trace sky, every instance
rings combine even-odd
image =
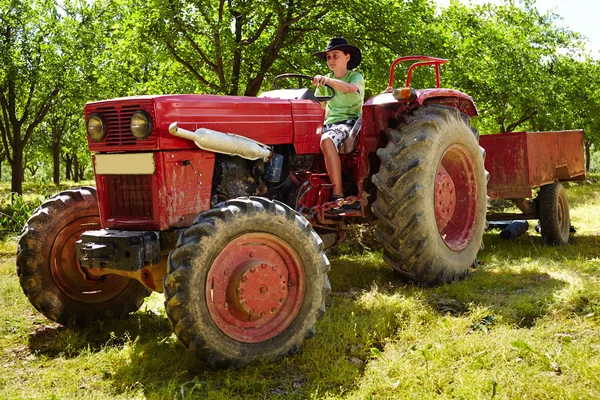
[[[600,58],[600,0],[536,0],[536,7],[541,11],[551,11],[563,17],[562,26],[566,27],[573,31],[581,33],[588,38],[587,49],[591,52],[596,59]],[[459,0],[463,3],[482,4],[487,3],[504,4],[504,0]],[[447,6],[451,0],[435,0],[441,6]]]

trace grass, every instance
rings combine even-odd
[[[301,352],[278,361],[225,370],[214,370],[188,353],[172,333],[162,308],[163,297],[157,293],[150,297],[141,310],[124,321],[103,322],[80,330],[51,323],[33,309],[20,289],[14,266],[15,237],[0,242],[0,398],[182,399],[281,398],[344,399],[440,398],[587,399],[600,398],[600,203],[600,184],[568,187],[572,221],[578,231],[568,247],[546,247],[533,228],[514,241],[503,241],[493,230],[484,234],[485,249],[480,255],[482,265],[463,281],[434,288],[415,287],[398,282],[376,251],[360,253],[345,252],[332,257],[331,283],[334,291],[328,300],[328,311],[317,327],[317,336],[306,342]]]

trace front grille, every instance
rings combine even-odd
[[[152,175],[104,175],[104,179],[107,196],[107,202],[108,218],[130,218],[144,220],[153,220],[152,183]]]
[[[151,102],[144,103],[126,104],[119,106],[99,106],[93,111],[101,114],[106,119],[108,127],[107,135],[103,145],[110,147],[125,147],[129,148],[142,146],[145,148],[156,145],[156,136],[154,124],[153,129],[149,137],[143,140],[139,140],[130,132],[130,121],[133,114],[139,110],[146,110],[154,121],[154,114]]]

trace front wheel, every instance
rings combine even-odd
[[[313,335],[317,318],[325,311],[325,298],[331,290],[327,274],[329,263],[323,251],[323,243],[306,219],[284,204],[256,197],[227,201],[200,215],[194,224],[181,235],[176,249],[169,255],[169,271],[165,279],[166,311],[176,334],[186,347],[197,356],[218,364],[230,363],[243,364],[265,357],[278,357],[297,350],[303,339]]]
[[[109,275],[99,278],[88,277],[77,261],[75,243],[84,231],[101,229],[96,190],[92,187],[84,187],[61,192],[42,204],[29,219],[19,239],[17,254],[17,270],[22,288],[34,307],[48,318],[63,325],[72,322],[82,324],[93,320],[123,317],[139,308],[151,292],[136,280],[116,275]]]
[[[405,117],[405,122],[397,129],[387,129],[388,144],[377,152],[381,162],[380,170],[372,179],[378,190],[377,198],[372,208],[379,221],[377,233],[384,246],[384,259],[399,274],[407,279],[426,284],[438,284],[464,277],[474,263],[481,244],[486,221],[487,196],[486,191],[487,181],[484,166],[484,153],[478,144],[475,131],[471,129],[469,117],[454,108],[436,105],[421,107],[411,115]]]

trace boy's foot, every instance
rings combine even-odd
[[[331,214],[342,214],[351,211],[355,211],[360,210],[360,203],[361,202],[357,201],[351,204],[344,204],[328,210],[324,213]],[[332,195],[329,200],[329,202],[338,202],[339,200],[343,200],[343,196]]]

